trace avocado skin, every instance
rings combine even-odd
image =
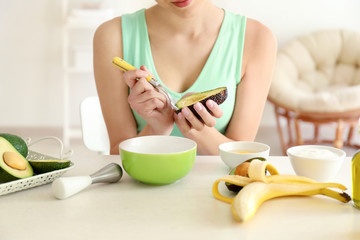
[[[243,187],[241,186],[237,186],[237,185],[226,182],[225,184],[228,190],[233,192],[237,193],[242,190]]]
[[[20,179],[10,174],[2,168],[0,166],[0,183],[6,183],[12,181]]]
[[[28,154],[28,149],[27,145],[24,140],[20,137],[12,134],[6,133],[0,133],[0,137],[2,137],[7,140],[10,144],[12,144],[15,149],[24,157],[26,158]]]
[[[205,105],[208,100],[212,100],[219,105],[223,103],[227,98],[228,97],[228,93],[227,88],[223,88],[225,89],[213,95],[210,95],[206,98],[200,101],[199,102],[205,107],[208,112],[211,112],[209,108]],[[194,103],[188,106],[187,106],[190,110],[195,116],[197,118],[200,120],[203,120],[194,108],[194,104],[197,102],[194,102]],[[181,113],[182,108],[179,109],[175,111],[177,115],[180,111]]]

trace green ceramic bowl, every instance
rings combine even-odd
[[[193,166],[195,159],[197,146],[195,142],[187,138],[171,136],[144,136],[129,139],[120,143],[119,148],[124,170],[133,178],[144,183],[156,185],[163,185],[172,183],[182,178],[189,173]]]

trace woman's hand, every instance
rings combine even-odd
[[[123,77],[126,83],[129,87],[131,91],[130,92],[128,99],[131,108],[139,114],[147,123],[151,134],[170,134],[173,128],[173,122],[174,124],[173,115],[173,110],[167,102],[166,96],[153,87],[145,78],[150,74],[144,65],[139,68],[141,69],[132,70],[124,73]]]
[[[192,130],[201,131],[206,127],[210,127],[211,128],[215,126],[216,122],[216,118],[220,118],[223,114],[222,109],[213,100],[209,100],[205,103],[209,111],[205,107],[205,106],[198,102],[193,105],[195,110],[201,118],[200,120],[194,115],[188,107],[183,108],[180,113],[174,115],[175,122],[177,126],[182,133],[186,137],[190,137],[191,132]]]

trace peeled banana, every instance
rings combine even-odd
[[[243,222],[253,217],[256,212],[262,203],[270,199],[283,196],[301,196],[321,194],[338,200],[345,203],[349,202],[351,199],[349,195],[342,191],[347,190],[344,185],[337,183],[319,183],[312,179],[300,176],[292,175],[280,175],[274,166],[273,166],[266,161],[254,160],[250,164],[248,171],[248,177],[246,177],[235,175],[227,175],[215,181],[213,185],[213,194],[217,199],[231,204],[231,210],[233,215],[236,220]],[[219,193],[218,186],[221,181],[227,182],[233,184],[243,187],[237,195],[233,198],[225,196]],[[265,169],[272,175],[269,176],[265,176]],[[331,189],[337,189],[342,190],[339,192]]]

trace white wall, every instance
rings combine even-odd
[[[62,125],[63,114],[62,73],[62,29],[61,0],[0,0],[0,127],[29,126],[53,126],[58,127]],[[260,20],[273,30],[277,38],[280,47],[295,36],[324,28],[345,28],[360,31],[360,0],[305,0],[299,1],[277,0],[214,0],[214,3],[229,10]],[[71,93],[74,106],[72,110],[72,124],[79,125],[78,108],[78,101],[84,96],[95,93],[93,78],[89,76],[78,76],[79,81],[73,83]],[[117,14],[125,12],[132,12],[139,8],[151,6],[156,1],[148,0],[105,0],[105,6],[115,6]],[[267,105],[264,114],[262,124],[274,124],[271,105]]]

